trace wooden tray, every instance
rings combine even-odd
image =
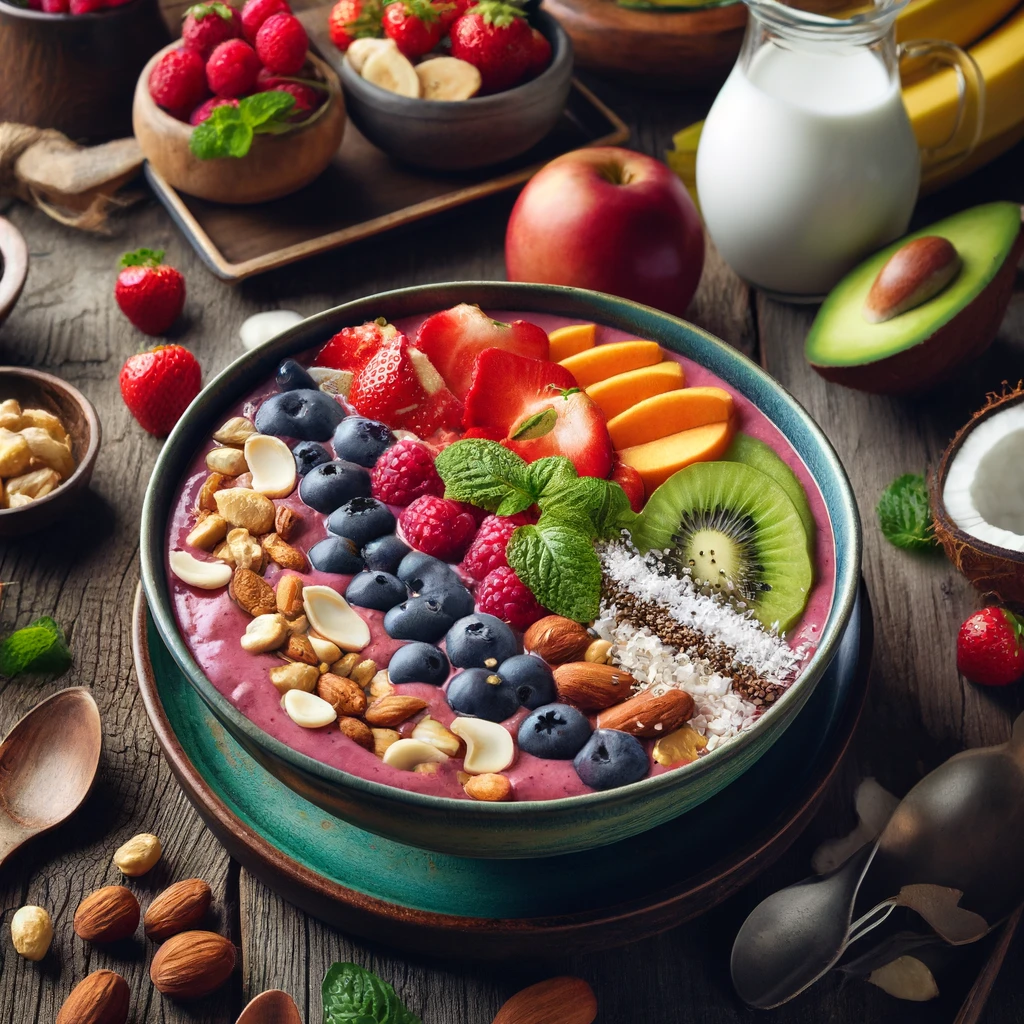
[[[589,852],[536,860],[478,860],[445,856],[398,844],[363,831],[316,808],[258,766],[223,729],[176,666],[153,625],[140,587],[133,612],[133,650],[141,693],[162,750],[189,799],[230,854],[264,882],[306,912],[356,935],[423,954],[489,959],[574,954],[632,942],[671,928],[712,908],[745,885],[783,854],[811,819],[849,743],[864,704],[873,636],[870,608],[864,587],[835,659],[785,737],[760,759],[756,768],[710,800],[675,821],[628,840]]]
[[[247,206],[228,206],[199,199],[177,192],[147,163],[144,171],[154,191],[210,270],[222,280],[233,282],[313,256],[514,187],[528,180],[544,163],[565,152],[588,145],[614,145],[629,139],[629,128],[580,83],[574,80],[563,116],[551,133],[528,153],[507,165],[461,174],[433,175],[397,163],[369,143],[350,122],[335,160],[316,181],[294,194],[269,203]]]

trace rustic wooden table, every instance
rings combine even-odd
[[[188,281],[186,313],[173,335],[197,353],[207,379],[241,352],[237,328],[250,313],[281,307],[309,314],[362,295],[410,283],[503,278],[502,242],[511,196],[482,202],[446,217],[229,288],[212,278],[152,199],[123,216],[112,239],[78,234],[19,204],[6,210],[28,239],[32,266],[23,299],[0,334],[0,362],[41,367],[67,379],[93,399],[105,431],[91,493],[77,515],[56,529],[0,546],[0,578],[22,583],[5,612],[5,629],[50,614],[68,629],[75,666],[60,680],[15,679],[0,688],[0,729],[5,730],[36,701],[67,685],[91,687],[103,715],[106,743],[97,790],[77,819],[20,854],[0,876],[3,927],[19,905],[35,902],[50,908],[58,925],[53,954],[41,965],[26,963],[0,940],[0,1022],[51,1022],[71,986],[89,971],[106,966],[122,972],[132,985],[134,1023],[233,1022],[245,1000],[274,986],[292,992],[307,1024],[319,1022],[321,977],[333,960],[356,960],[389,979],[425,1024],[488,1024],[501,1001],[524,984],[564,971],[584,976],[598,992],[601,1024],[659,1021],[675,1024],[722,1024],[755,1019],[731,991],[727,953],[742,916],[764,895],[807,874],[815,843],[851,827],[851,791],[860,777],[873,776],[899,794],[946,757],[967,746],[1002,742],[1022,702],[1020,691],[984,692],[959,679],[953,658],[956,629],[979,599],[941,556],[911,556],[887,545],[876,528],[873,509],[882,487],[904,471],[922,472],[988,391],[1024,376],[1024,279],[994,348],[947,389],[921,402],[861,395],[823,382],[804,362],[801,345],[814,310],[777,304],[751,292],[712,254],[690,318],[761,361],[807,407],[836,445],[854,484],[865,527],[864,571],[874,604],[876,639],[872,687],[854,749],[804,838],[754,885],[705,918],[632,947],[566,961],[479,967],[467,962],[417,962],[354,941],[297,911],[234,864],[201,823],[162,759],[136,688],[130,648],[130,614],[138,577],[137,530],[144,491],[160,443],[139,429],[120,400],[116,377],[125,358],[146,343],[115,307],[112,287],[119,254],[139,246],[163,248]],[[220,995],[188,1008],[161,999],[148,983],[146,947],[140,942],[114,956],[75,938],[70,919],[83,894],[120,879],[109,858],[116,845],[141,830],[159,834],[167,851],[159,868],[133,886],[148,894],[175,878],[202,876],[212,884],[221,925],[242,949],[242,970]],[[928,1005],[898,1003],[871,986],[830,978],[791,1004],[760,1019],[787,1024],[953,1021],[963,991]],[[631,146],[659,157],[670,144],[671,133],[702,115],[710,97],[646,93],[591,79],[587,82],[632,126]],[[1024,201],[1024,145],[972,179],[922,204],[922,217],[996,197]],[[1024,1020],[1024,977],[1008,968],[997,984],[984,1019],[990,1024]],[[694,835],[693,842],[716,843],[723,837]]]

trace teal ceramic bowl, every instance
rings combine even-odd
[[[858,512],[846,474],[828,440],[801,406],[756,364],[716,338],[679,319],[617,297],[565,287],[489,282],[464,282],[399,289],[351,302],[307,319],[267,345],[240,358],[212,381],[190,406],[170,436],[153,471],[145,499],[141,531],[142,580],[156,627],[177,664],[211,710],[243,747],[272,774],[314,804],[369,831],[403,843],[456,856],[505,859],[549,856],[599,847],[644,832],[689,811],[741,777],[786,732],[834,658],[855,606],[860,572],[861,542]],[[446,308],[463,301],[487,308],[552,314],[593,321],[651,340],[700,363],[752,401],[790,440],[822,492],[835,540],[835,588],[831,607],[817,650],[801,675],[772,708],[740,736],[688,766],[619,789],[554,800],[488,804],[408,792],[356,777],[301,755],[256,727],[216,690],[196,664],[178,630],[163,561],[168,519],[179,484],[196,452],[222,420],[224,412],[273,375],[279,361],[319,346],[341,328],[381,316],[393,320]]]

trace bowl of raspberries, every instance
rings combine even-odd
[[[296,191],[320,175],[337,152],[344,131],[345,110],[337,75],[310,51],[306,31],[285,0],[248,0],[240,10],[221,0],[205,0],[190,7],[184,15],[181,40],[156,53],[143,70],[135,89],[133,123],[136,137],[150,165],[175,188],[203,199],[234,204],[265,202]]]
[[[337,0],[328,17],[331,40],[344,55],[338,66],[352,123],[373,143],[396,159],[418,167],[439,171],[468,170],[499,164],[525,153],[551,131],[563,111],[571,82],[573,62],[570,38],[554,19],[542,11],[527,12],[519,3],[500,0],[390,0],[381,6],[377,0]]]

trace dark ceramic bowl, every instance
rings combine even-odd
[[[544,11],[531,15],[533,23],[552,44],[552,61],[547,69],[531,81],[500,93],[451,102],[430,101],[400,96],[364,80],[345,58],[342,62],[340,75],[350,119],[367,139],[390,156],[414,166],[437,171],[464,171],[498,164],[523,154],[547,135],[562,115],[570,87],[573,67],[572,44],[565,30]]]
[[[55,376],[28,368],[0,367],[0,401],[15,398],[24,407],[42,407],[60,418],[71,439],[72,452],[76,465],[74,473],[49,494],[26,505],[15,509],[0,509],[0,537],[21,536],[44,528],[74,512],[90,482],[101,439],[100,423],[92,403],[78,390]]]
[[[20,295],[26,279],[28,270],[28,255],[26,243],[20,232],[6,219],[0,217],[0,325],[2,325],[13,309]]]
[[[413,287],[364,298],[311,317],[229,366],[195,399],[166,442],[151,477],[143,509],[141,540],[142,581],[156,625],[173,658],[226,728],[270,772],[313,803],[365,829],[404,843],[461,856],[503,859],[561,854],[602,846],[651,829],[695,807],[744,774],[784,734],[834,658],[857,598],[861,552],[860,526],[855,501],[844,471],[828,440],[797,402],[756,364],[718,339],[679,319],[617,297],[566,287],[527,284],[466,282]],[[484,308],[555,314],[598,322],[652,340],[703,365],[752,401],[783,431],[805,463],[821,491],[835,538],[835,587],[831,608],[817,650],[801,675],[772,708],[740,736],[683,769],[658,775],[619,789],[553,800],[489,804],[413,793],[356,777],[298,753],[253,725],[205,678],[179,632],[165,570],[168,521],[178,488],[194,456],[233,405],[272,376],[281,359],[317,348],[341,328],[383,316],[392,321],[453,306],[460,302],[476,303]]]

